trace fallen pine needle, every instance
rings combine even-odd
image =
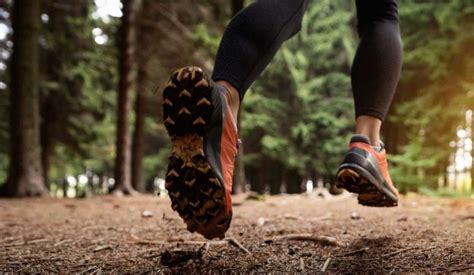
[[[137,236],[133,234],[129,234],[129,240],[135,244],[140,245],[165,245],[169,243],[176,242],[180,244],[189,245],[205,245],[209,243],[211,245],[224,245],[228,243],[227,241],[213,241],[209,242],[205,241],[195,241],[189,240],[189,241],[179,238],[171,238],[165,241],[146,240],[142,239]]]
[[[73,241],[70,239],[66,239],[59,241],[54,244],[53,246],[58,246],[68,242]]]
[[[83,263],[72,265],[73,266],[69,266],[69,268],[77,268],[90,265],[97,265],[101,263],[102,262],[98,261],[96,262]]]
[[[102,245],[104,246],[99,246],[94,249],[93,252],[97,252],[109,249],[111,249],[113,248],[109,245]]]
[[[343,246],[341,243],[336,240],[336,238],[327,236],[316,236],[309,234],[290,234],[286,235],[279,236],[273,239],[274,240],[289,240],[308,241],[317,242],[323,244],[323,245],[338,246]]]
[[[321,216],[307,219],[310,221],[318,221],[327,220],[331,218],[332,217],[332,213],[326,213],[328,214]]]
[[[302,218],[300,217],[288,214],[286,214],[282,217],[285,219],[294,220],[301,220]]]
[[[474,264],[471,265],[463,266],[450,269],[449,268],[449,272],[456,272],[465,271],[469,269],[474,269]]]
[[[305,269],[304,259],[302,258],[300,258],[300,271],[304,271]]]
[[[227,238],[228,242],[235,245],[248,254],[253,254],[247,249],[239,242],[234,238]]]
[[[357,250],[351,251],[343,254],[335,255],[335,257],[341,257],[353,255],[360,253],[361,253],[365,252],[369,250],[369,247],[364,247],[364,248]]]
[[[49,240],[44,238],[38,238],[40,239],[36,239],[25,241],[25,244],[33,244],[46,242]]]
[[[87,268],[87,269],[80,272],[78,273],[81,274],[90,273],[92,271],[98,268],[95,266],[91,266],[93,267]]]
[[[39,239],[28,240],[12,243],[7,243],[0,246],[3,247],[9,247],[25,245],[29,244],[33,244],[47,242],[48,240],[49,239],[41,238]]]
[[[409,247],[411,248],[406,248],[395,251],[390,253],[382,254],[381,257],[383,258],[393,256],[406,251],[412,250],[418,248],[416,247]]]
[[[321,267],[321,272],[326,272],[327,269],[330,263],[331,259],[331,257],[329,257],[325,262],[322,268]]]
[[[18,242],[14,243],[8,243],[1,246],[2,247],[7,247],[20,246],[25,244],[25,242]]]
[[[371,261],[384,258],[393,256],[401,253],[404,252],[417,249],[424,250],[428,250],[436,248],[438,246],[434,246],[426,248],[413,247],[401,249],[390,253],[383,254],[380,256],[376,258],[361,259],[361,261]]]

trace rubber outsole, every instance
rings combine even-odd
[[[172,152],[169,159],[165,186],[169,193],[172,209],[176,211],[185,222],[190,232],[197,232],[209,239],[217,237],[223,237],[225,232],[229,227],[231,217],[226,216],[225,188],[214,172],[205,154],[204,143],[206,128],[210,121],[213,110],[212,99],[212,88],[206,74],[199,67],[184,67],[172,74],[163,92],[163,113],[164,123],[172,142]]]
[[[364,171],[363,168],[350,167],[346,167],[339,170],[337,174],[337,180],[338,182],[337,187],[343,188],[350,192],[358,194],[358,202],[362,205],[376,207],[394,207],[398,205],[398,200],[393,198],[394,195],[381,184],[380,184],[370,175],[368,171]]]

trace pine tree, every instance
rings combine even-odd
[[[10,123],[10,168],[7,182],[3,188],[3,194],[7,196],[38,196],[47,195],[48,191],[45,186],[41,161],[41,153],[39,125],[39,106],[38,97],[39,47],[38,43],[40,31],[40,1],[16,0],[13,6],[13,19],[12,24],[14,32],[13,37],[13,53],[11,61]]]
[[[135,33],[136,5],[137,1],[133,0],[127,0],[123,2],[123,15],[121,24],[118,33],[119,65],[119,79],[118,90],[117,113],[116,155],[115,166],[115,184],[113,192],[116,194],[122,194],[129,195],[135,192],[131,183],[131,139],[129,131],[129,114],[131,110],[131,92],[133,85],[134,77],[133,68],[135,60]]]

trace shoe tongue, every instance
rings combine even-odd
[[[369,145],[370,145],[370,142],[368,137],[364,135],[355,135],[351,138],[350,143],[360,142],[365,143]]]

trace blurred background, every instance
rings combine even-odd
[[[132,194],[137,192],[163,193],[170,143],[162,122],[161,90],[169,75],[177,68],[196,64],[211,72],[222,32],[232,16],[251,2],[243,0],[140,0],[1,0],[0,5],[0,188],[4,196],[27,196],[82,197],[103,193]],[[358,42],[354,2],[345,0],[313,0],[310,5],[300,33],[284,45],[268,68],[247,93],[240,116],[240,133],[243,144],[240,149],[235,174],[235,192],[252,191],[271,194],[308,192],[334,184],[336,167],[340,162],[354,128],[354,115],[350,81],[351,64]],[[400,6],[401,25],[404,48],[404,63],[401,80],[387,121],[383,127],[383,139],[388,150],[393,181],[402,192],[419,192],[424,194],[469,195],[473,193],[472,124],[474,101],[474,0],[428,1],[402,0]]]

